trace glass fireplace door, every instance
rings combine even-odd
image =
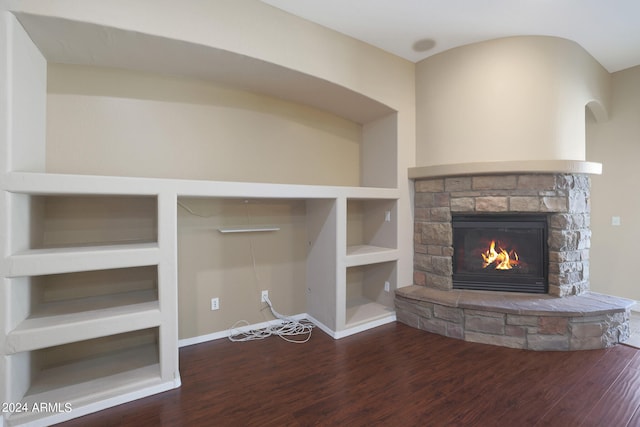
[[[454,254],[453,259],[453,288],[535,293],[547,293],[547,266],[548,262],[547,245],[547,216],[515,215],[482,215],[456,216],[452,217]]]

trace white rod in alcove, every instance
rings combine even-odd
[[[280,229],[279,227],[265,226],[258,226],[254,227],[231,227],[219,228],[218,231],[222,233],[235,233],[256,232],[260,232],[279,231]]]

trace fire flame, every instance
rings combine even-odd
[[[483,268],[486,268],[495,263],[495,269],[500,270],[509,270],[519,263],[519,258],[516,252],[513,249],[509,252],[499,247],[496,249],[496,243],[493,239],[488,250],[481,254],[484,261]]]

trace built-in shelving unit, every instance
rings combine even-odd
[[[65,415],[65,406],[69,411],[82,410],[83,406],[107,399],[117,399],[122,395],[143,389],[162,387],[160,360],[159,333],[156,327],[149,329],[130,331],[117,334],[39,349],[19,352],[8,356],[8,365],[11,369],[11,380],[25,389],[24,394],[18,401],[30,407],[45,402],[55,405],[62,409],[58,415]],[[23,411],[13,415],[8,419],[9,424],[20,424],[31,422],[47,425],[48,421],[42,421],[42,413]],[[24,364],[29,366],[29,375],[24,376]]]
[[[397,285],[397,276],[396,271],[399,254],[397,247],[397,200],[389,199],[369,199],[349,198],[346,203],[347,233],[346,251],[343,262],[345,279],[344,301],[340,301],[340,306],[344,306],[343,335],[358,331],[361,325],[374,322],[379,324],[395,320],[395,313],[393,309],[393,291]]]
[[[38,22],[44,19],[54,39],[89,33],[100,36],[102,27],[84,23],[71,25],[72,32],[65,32],[63,23],[24,14],[19,17],[31,28],[28,36],[14,15],[3,12],[1,25],[0,98],[10,95],[11,114],[1,111],[0,121],[12,121],[11,134],[0,136],[0,191],[0,235],[8,242],[0,249],[2,280],[0,292],[4,315],[0,316],[1,342],[0,372],[6,377],[0,391],[0,401],[30,404],[41,402],[59,403],[63,411],[3,414],[0,425],[48,425],[179,386],[178,356],[177,263],[177,198],[238,198],[303,200],[306,207],[306,278],[307,314],[325,331],[337,339],[394,320],[392,293],[397,286],[398,236],[398,201],[400,197],[395,164],[378,175],[382,161],[395,160],[396,113],[378,102],[331,84],[327,91],[345,94],[351,103],[362,104],[361,115],[349,119],[374,122],[364,133],[361,186],[331,186],[81,175],[45,173],[45,148],[46,60],[33,40],[52,45]],[[179,50],[185,43],[104,28],[120,42],[163,44]],[[320,107],[342,112],[342,96],[326,97]],[[276,231],[273,227],[255,229],[221,228],[221,232]],[[294,81],[308,82],[312,77],[286,70]],[[218,52],[231,68],[238,60],[233,54]],[[297,102],[301,95],[293,92],[279,95]],[[73,50],[74,40],[59,43]],[[246,67],[246,57],[236,65]],[[200,45],[193,52],[207,49]],[[217,69],[208,62],[207,69]]]
[[[53,411],[17,411],[6,418],[7,425],[45,425],[90,411],[96,404],[111,405],[178,386],[176,321],[177,315],[174,292],[175,282],[167,279],[176,267],[170,262],[175,256],[175,246],[170,239],[158,239],[160,197],[141,194],[138,199],[120,198],[114,195],[101,196],[82,193],[48,194],[43,188],[48,174],[28,174],[33,188],[22,191],[6,186],[5,200],[10,207],[6,223],[11,225],[9,249],[3,260],[5,330],[4,343],[7,394],[6,401],[19,402],[27,407],[44,402],[58,404]],[[109,212],[91,215],[86,204],[103,204],[108,198]],[[135,224],[146,223],[129,231],[116,229],[119,223],[130,223],[133,215]],[[66,204],[85,207],[84,213],[65,209]],[[175,224],[175,216],[163,219]],[[108,191],[109,184],[105,182],[101,189]],[[6,176],[21,176],[10,172]]]
[[[396,278],[396,260],[380,262],[357,266],[348,267],[347,272],[346,314],[345,323],[347,327],[354,327],[364,322],[385,321],[391,317],[395,319],[395,313],[393,309],[393,290],[397,287]]]

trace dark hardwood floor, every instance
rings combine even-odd
[[[395,323],[335,341],[316,328],[308,344],[290,344],[276,337],[245,343],[233,343],[224,339],[180,349],[182,388],[160,394],[67,422],[64,426],[350,426],[607,426],[640,426],[640,350],[622,345],[606,350],[567,352],[536,352],[469,343],[432,334]]]

